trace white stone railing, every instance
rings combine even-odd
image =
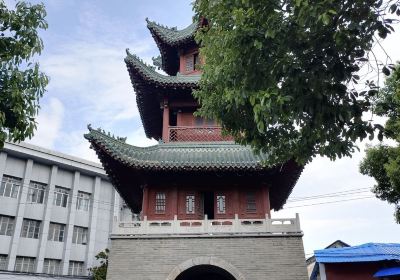
[[[112,235],[122,235],[126,236],[133,235],[192,235],[206,234],[210,235],[215,234],[253,234],[280,234],[301,233],[299,218],[297,213],[295,218],[281,219],[283,218],[275,219],[266,218],[264,219],[239,219],[237,215],[235,215],[235,219],[220,219],[210,220],[206,219],[202,220],[177,220],[176,215],[174,220],[152,220],[148,221],[146,218],[142,221],[123,222],[119,221],[114,221],[114,223]]]

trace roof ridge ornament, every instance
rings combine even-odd
[[[103,135],[118,141],[124,143],[126,143],[127,137],[123,137],[115,136],[113,133],[111,136],[111,132],[107,132],[103,129],[100,127],[96,128],[98,129],[93,129],[90,123],[89,125],[88,123],[87,127],[89,131],[89,133],[84,135],[86,139],[86,136],[88,136],[94,132],[98,132],[102,134]]]

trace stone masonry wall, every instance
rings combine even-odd
[[[195,264],[214,264],[226,269],[238,280],[307,280],[307,274],[303,245],[301,236],[271,236],[241,237],[228,236],[224,237],[199,237],[129,238],[112,239],[112,247],[110,255],[107,279],[112,280],[126,279],[145,280],[174,280],[178,273]]]

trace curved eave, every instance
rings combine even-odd
[[[127,51],[127,57],[124,59],[130,76],[131,82],[136,93],[136,98],[137,104],[145,132],[146,136],[150,138],[159,139],[161,138],[162,130],[162,110],[160,107],[160,103],[164,95],[179,94],[191,94],[192,90],[197,87],[200,76],[190,75],[192,76],[167,76],[156,72],[154,68],[146,64],[135,55],[131,54]]]
[[[158,24],[147,19],[146,18],[148,28],[158,47],[161,55],[162,65],[162,69],[169,75],[176,75],[179,70],[179,50],[185,48],[189,46],[195,46],[197,45],[194,39],[195,33],[199,26],[199,23],[193,23],[187,27],[181,30],[177,30],[176,28],[169,28]]]
[[[106,171],[114,185],[132,209],[139,209],[141,201],[141,186],[158,176],[161,182],[179,179],[184,177],[207,176],[211,179],[223,174],[229,178],[239,178],[247,180],[245,185],[252,181],[257,184],[260,179],[268,182],[270,189],[270,195],[271,209],[278,210],[282,208],[298,179],[303,169],[293,161],[289,161],[281,166],[270,168],[264,167],[262,163],[267,157],[266,155],[255,155],[248,153],[250,148],[237,145],[232,143],[214,144],[165,144],[142,148],[127,144],[113,138],[99,131],[90,129],[89,133],[85,135],[101,161]],[[231,153],[224,162],[219,156],[211,157],[210,155],[220,155],[226,152]],[[179,155],[171,160],[171,154]],[[192,155],[197,151],[197,156]]]

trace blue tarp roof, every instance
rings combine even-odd
[[[362,245],[349,247],[318,250],[314,251],[317,262],[322,263],[336,263],[359,262],[384,261],[387,260],[400,260],[400,244],[396,243],[368,243]]]
[[[374,277],[380,277],[395,276],[400,275],[400,267],[393,267],[391,268],[385,268],[380,270],[374,274]]]

